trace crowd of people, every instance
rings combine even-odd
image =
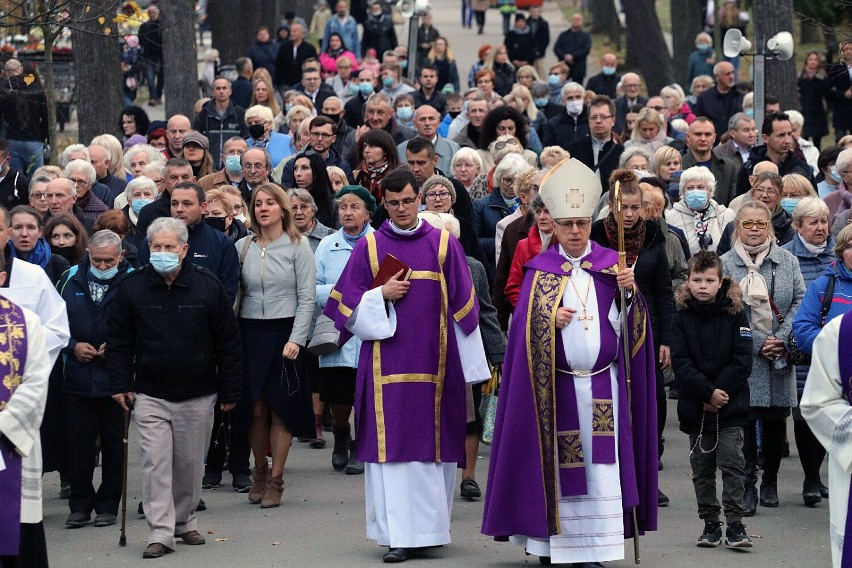
[[[195,512],[205,508],[202,490],[221,486],[226,469],[233,489],[263,509],[281,506],[290,446],[331,447],[331,469],[365,477],[368,537],[387,549],[383,562],[402,562],[422,549],[448,544],[453,496],[482,498],[475,464],[483,429],[494,430],[482,531],[550,562],[591,568],[624,557],[623,538],[657,528],[657,509],[670,501],[661,488],[667,398],[678,398],[676,419],[688,440],[703,546],[752,547],[742,520],[778,503],[778,470],[787,451],[786,421],[791,415],[802,472],[802,501],[809,506],[845,495],[833,469],[829,488],[819,469],[845,415],[824,405],[852,403],[836,376],[851,363],[827,356],[844,337],[852,278],[852,39],[840,43],[840,61],[827,67],[818,53],[809,54],[799,79],[802,109],[785,111],[768,94],[764,122],[755,125],[750,85],[736,82],[735,61],[713,62],[707,34],[698,35],[688,91],[675,83],[645,98],[639,74],[619,74],[616,55],[604,54],[601,73],[586,76],[591,38],[579,13],[554,41],[537,5],[523,13],[512,1],[500,2],[505,42],[482,46],[466,78],[428,13],[419,20],[416,54],[397,44],[389,5],[372,1],[360,12],[343,0],[319,10],[310,26],[296,17],[272,34],[264,26],[236,65],[237,79],[213,76],[193,115],[151,121],[142,106],[127,105],[119,117],[122,137],[106,134],[63,148],[57,165],[44,165],[38,89],[16,113],[0,98],[8,139],[0,139],[0,234],[5,298],[37,313],[42,323],[0,300],[0,344],[10,349],[0,372],[20,375],[0,393],[0,444],[24,457],[19,546],[3,542],[0,553],[28,566],[48,566],[36,470],[59,471],[69,528],[116,525],[121,493],[125,420],[133,415],[142,450],[142,513],[150,529],[145,559],[175,552],[175,543],[205,544]],[[140,39],[150,105],[161,104],[158,11],[153,5]],[[12,59],[3,70],[8,93],[30,88],[20,62]],[[842,553],[846,508],[831,508],[835,567]],[[482,384],[502,374],[495,417],[484,413]],[[474,0],[463,13],[463,26],[484,25],[484,9]],[[723,472],[722,506],[716,492],[716,467]],[[830,115],[836,141],[825,149]],[[92,474],[99,463],[104,475],[96,490]],[[27,346],[6,341],[15,328]],[[558,60],[547,70],[543,59],[551,51]],[[833,338],[817,338],[828,324]]]

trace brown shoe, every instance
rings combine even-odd
[[[272,508],[280,506],[284,483],[282,475],[275,477],[270,477],[261,502],[261,508]]]
[[[159,558],[165,555],[173,552],[173,550],[160,543],[150,543],[146,548],[143,553],[143,559],[148,559]]]
[[[326,445],[326,441],[323,434],[322,415],[323,414],[315,415],[316,438],[310,441],[310,447],[318,449],[324,448]]]
[[[183,541],[186,545],[202,545],[206,543],[205,539],[197,530],[192,530],[175,536]]]
[[[257,504],[261,502],[264,496],[265,491],[268,484],[269,476],[269,470],[268,463],[265,459],[261,465],[257,465],[252,478],[252,483],[248,495],[248,500],[253,504]]]

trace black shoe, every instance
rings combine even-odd
[[[200,499],[198,504],[196,508],[196,511],[203,511],[207,510],[206,504],[205,503],[203,499]]]
[[[356,459],[355,440],[351,440],[348,442],[349,454],[349,460],[344,472],[348,475],[359,475],[364,473],[364,464]]]
[[[94,520],[94,527],[103,527],[115,525],[117,521],[116,519],[116,515],[109,513],[98,513]]]
[[[474,479],[470,477],[467,477],[462,480],[460,488],[460,494],[461,498],[471,500],[481,497],[481,491],[478,485]]]
[[[760,493],[760,498],[759,502],[762,507],[779,507],[779,501],[777,491],[777,484],[765,482],[761,484]]]
[[[726,530],[725,541],[726,545],[733,548],[748,548],[752,547],[752,542],[749,537],[742,522],[736,521],[729,524]]]
[[[322,428],[323,432],[333,432],[334,428],[334,423],[332,415],[330,409],[330,405],[326,404],[323,411]]]
[[[233,479],[232,484],[234,491],[241,493],[247,493],[249,490],[252,484],[250,475],[243,473],[232,474]]]
[[[677,387],[670,386],[669,388],[668,399],[673,400],[678,400],[679,396],[678,389]]]
[[[662,491],[658,489],[658,506],[661,507],[666,507],[669,505],[670,501],[669,497],[665,495]]]
[[[551,565],[551,557],[549,556],[539,556],[539,563],[542,565]]]
[[[757,502],[757,491],[754,485],[747,484],[744,491],[743,508],[745,517],[751,517],[756,514]]]
[[[71,486],[70,481],[60,480],[60,489],[59,498],[65,500],[69,499],[71,495]]]
[[[698,547],[713,548],[719,546],[722,541],[722,523],[718,521],[705,521],[705,526],[703,532],[698,539],[696,543]]]
[[[333,432],[334,436],[334,443],[332,455],[332,465],[334,469],[339,471],[345,469],[349,460],[349,443],[351,440],[351,432],[348,427],[344,430],[336,430]]]
[[[137,511],[138,515],[144,517],[143,503],[140,501],[138,504]]]
[[[222,476],[222,471],[207,471],[204,475],[202,481],[202,489],[208,489],[217,488],[221,484]]]
[[[658,471],[663,471],[664,467],[664,465],[661,459],[659,459],[658,462]]]
[[[66,528],[80,528],[84,526],[90,522],[90,515],[85,513],[80,512],[70,513],[65,522]]]
[[[825,499],[829,498],[829,488],[826,486],[821,482],[820,483],[820,488],[819,490],[821,497]]]
[[[405,548],[390,548],[388,552],[383,555],[383,563],[398,563],[406,561],[408,557],[407,552]]]
[[[175,551],[160,543],[152,543],[147,546],[143,553],[143,559],[148,559],[159,558],[165,555]]]
[[[804,504],[809,507],[814,507],[823,500],[820,492],[820,483],[813,484],[815,483],[804,482],[802,495]]]

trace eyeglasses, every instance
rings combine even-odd
[[[333,135],[334,134],[319,132],[310,132],[310,136],[315,138],[322,139],[330,139]]]
[[[406,198],[401,200],[390,200],[392,201],[385,200],[384,203],[386,208],[391,209],[396,209],[400,207],[407,207],[415,203],[417,199],[415,198]]]
[[[31,193],[30,196],[31,199],[39,200],[43,199],[47,199],[47,194],[42,192],[43,193]]]
[[[430,192],[425,194],[425,197],[430,200],[435,200],[439,199],[441,200],[445,200],[449,198],[451,194],[447,191],[443,191],[439,192]]]
[[[581,230],[588,228],[591,224],[591,219],[554,219],[554,222],[559,225],[571,229],[576,228]]]
[[[777,196],[779,192],[773,188],[754,188],[752,193],[756,196],[764,195],[769,196]]]
[[[628,84],[623,84],[623,87],[626,88],[638,88],[642,85],[638,84],[630,83]]]
[[[89,184],[88,179],[71,179],[69,180],[75,183],[75,184],[79,186]]]
[[[513,186],[515,181],[514,177],[510,177],[506,178],[501,178],[501,182],[507,185],[512,186]]]
[[[745,229],[751,229],[755,227],[759,229],[766,229],[769,225],[769,221],[762,221],[740,220],[739,222],[741,226]]]
[[[266,164],[262,163],[247,163],[243,164],[243,169],[246,170],[250,171],[255,170],[263,170],[267,168]]]
[[[595,115],[589,117],[589,121],[593,122],[604,121],[605,121],[612,118],[614,116],[610,115]]]
[[[659,112],[665,109],[665,107],[661,106],[651,106],[646,108],[650,108]]]
[[[494,150],[499,151],[506,147],[509,144],[514,145],[518,145],[520,144],[518,140],[514,138],[510,138],[503,141],[498,141],[494,143]]]

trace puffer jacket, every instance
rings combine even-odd
[[[729,277],[723,277],[721,288],[714,301],[705,303],[697,301],[690,292],[687,284],[682,285],[675,297],[677,311],[674,317],[671,350],[673,369],[679,385],[678,415],[681,431],[696,436],[701,428],[704,403],[709,402],[714,389],[721,389],[729,395],[729,402],[719,410],[719,428],[746,427],[750,407],[748,378],[752,369],[752,333],[743,306],[741,287]],[[715,432],[716,420],[711,413],[704,417],[704,432]]]

